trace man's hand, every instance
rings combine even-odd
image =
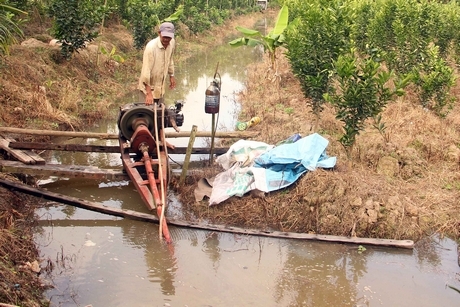
[[[145,103],[147,105],[152,105],[153,103],[153,95],[151,91],[150,91],[146,94],[146,98]]]
[[[146,92],[146,97],[145,104],[148,105],[152,105],[153,103],[153,94],[151,89],[150,86],[144,83]]]
[[[174,89],[176,85],[175,77],[174,76],[170,76],[170,84],[169,88],[172,89]]]

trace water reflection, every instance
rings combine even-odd
[[[359,280],[366,272],[366,256],[355,253],[351,253],[351,248],[343,245],[316,244],[309,247],[314,249],[314,251],[305,252],[305,246],[293,245],[289,245],[287,258],[284,264],[284,268],[280,275],[276,291],[276,298],[278,301],[287,296],[293,297],[288,306],[299,306],[299,304],[309,306],[328,306],[335,305],[339,302],[346,306],[359,301],[357,285],[359,284]]]
[[[203,243],[203,250],[212,262],[212,267],[216,270],[218,269],[219,265],[219,261],[221,257],[221,252],[219,246],[219,234],[215,232],[211,232],[206,235],[206,238]]]
[[[437,251],[440,247],[437,241],[430,238],[426,238],[418,243],[418,247],[416,255],[418,260],[418,263],[421,267],[426,266],[438,266],[441,262],[440,256]]]
[[[153,225],[150,227],[137,227],[137,225],[133,223],[134,224],[125,224],[126,227],[122,227],[122,232],[125,239],[135,246],[142,249],[144,252],[145,262],[148,269],[148,279],[150,282],[159,284],[159,286],[163,295],[170,296],[175,294],[175,288],[174,283],[175,277],[175,273],[177,269],[177,260],[174,254],[174,245],[170,245],[159,243],[158,233]]]
[[[103,153],[95,152],[91,153],[75,152],[66,152],[54,151],[49,158],[49,163],[54,163],[66,165],[89,165],[96,166],[100,168],[111,168],[122,165],[120,155],[119,153]],[[119,146],[118,140],[112,139],[108,140],[98,139],[85,139],[78,138],[74,139],[65,140],[64,143],[68,144],[91,145],[114,146]],[[90,132],[113,134],[118,134],[118,130],[117,123],[113,120],[109,120],[105,121],[101,121],[99,125],[91,127]]]

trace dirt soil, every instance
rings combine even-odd
[[[388,132],[384,137],[370,124],[368,129],[359,135],[352,160],[347,159],[345,151],[338,141],[342,130],[333,108],[327,105],[315,130],[315,120],[284,55],[281,50],[278,54],[278,79],[269,69],[268,58],[249,67],[246,88],[240,95],[242,106],[241,121],[258,115],[263,121],[250,129],[261,133],[253,140],[274,144],[296,133],[304,136],[317,132],[329,140],[327,155],[337,157],[337,166],[331,170],[318,169],[307,173],[291,187],[270,194],[235,197],[215,206],[209,207],[207,201],[196,202],[192,194],[199,176],[179,187],[175,185],[190,219],[259,229],[360,237],[419,240],[434,234],[441,234],[456,240],[460,238],[460,94],[460,80],[452,90],[457,105],[444,120],[419,106],[415,96],[409,90],[407,95],[389,104],[382,116]],[[111,116],[119,108],[113,101],[135,89],[141,63],[141,53],[133,49],[131,34],[120,24],[113,20],[104,30],[102,39],[94,42],[70,61],[61,61],[58,47],[50,45],[49,24],[41,20],[28,25],[25,40],[11,49],[11,56],[0,59],[0,126],[41,129],[81,130],[102,118]],[[32,240],[36,200],[0,187],[0,259],[0,302],[25,306],[47,306],[40,296],[44,287],[30,266],[39,256]],[[210,33],[196,37],[189,35],[184,29],[178,40],[176,62],[207,46],[225,43],[224,39],[238,25],[251,28],[255,21],[262,17],[262,13],[236,19],[213,33],[223,33],[218,37]],[[102,55],[97,56],[98,43],[111,50],[113,46],[126,60],[121,65]],[[222,170],[217,166],[205,170],[206,177],[212,177]],[[21,139],[31,138],[24,136],[12,136]]]

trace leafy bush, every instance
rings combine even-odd
[[[432,31],[436,29],[435,22],[437,16],[433,5],[425,1],[411,0],[386,0],[380,2],[381,6],[375,12],[375,17],[369,20],[368,37],[366,44],[386,51],[387,56],[386,61],[389,67],[401,73],[409,73],[419,62],[423,61],[425,48],[432,40],[433,36]]]
[[[97,27],[103,19],[105,12],[105,8],[103,4],[88,0],[78,1],[53,0],[48,11],[51,17],[54,17],[53,30],[54,36],[58,39],[61,44],[61,55],[66,59],[70,59],[73,53],[86,46],[87,43],[95,39],[98,35]]]
[[[12,44],[16,42],[16,36],[21,36],[24,34],[20,28],[21,20],[15,20],[14,17],[20,14],[26,14],[26,13],[14,7],[4,4],[0,3],[0,53],[8,55],[9,53],[9,48]]]
[[[359,13],[363,15],[355,33],[367,33],[367,35],[355,35],[355,38],[362,40],[357,44],[362,49],[369,45],[387,51],[385,59],[389,67],[400,74],[413,73],[415,82],[422,106],[426,107],[434,111],[438,116],[445,116],[452,102],[449,92],[454,83],[453,72],[447,63],[449,55],[454,51],[454,58],[460,49],[454,50],[458,44],[460,28],[460,6],[454,1],[447,4],[425,0],[382,0],[377,3],[365,2],[359,7]]]
[[[323,95],[328,92],[330,84],[329,76],[333,68],[333,63],[339,56],[343,50],[349,49],[350,43],[350,29],[354,14],[353,7],[349,5],[344,5],[342,0],[315,0],[311,1],[295,0],[289,0],[285,2],[289,7],[291,18],[299,20],[287,31],[286,38],[288,49],[287,56],[290,62],[293,72],[299,79],[304,96],[311,99],[311,105],[313,113],[319,117],[324,102]]]
[[[172,15],[175,11],[176,9],[179,5],[179,1],[158,1],[155,14],[160,18],[158,19],[162,20],[168,16]]]
[[[208,10],[208,14],[209,20],[212,20],[214,24],[219,25],[223,24],[224,20],[221,15],[219,11],[216,7],[210,7]]]
[[[436,32],[436,44],[440,47],[439,51],[440,55],[443,59],[447,59],[451,55],[459,66],[460,64],[460,6],[458,2],[452,1],[444,5],[439,4],[438,7],[439,7],[438,20],[439,26]]]
[[[5,3],[2,5],[7,5],[23,11],[27,11],[30,9],[31,5],[28,0],[8,0],[6,1],[0,1],[0,2]]]
[[[145,45],[148,40],[156,36],[155,33],[155,28],[159,23],[159,18],[157,14],[157,5],[151,1],[135,0],[129,0],[128,13],[129,18],[131,22],[133,35],[134,45],[136,49],[142,49]]]
[[[335,77],[339,85],[336,91],[324,97],[335,106],[337,111],[336,118],[343,122],[344,133],[339,140],[346,149],[350,158],[352,150],[356,137],[365,127],[366,120],[369,118],[376,118],[382,111],[386,105],[393,97],[404,93],[402,89],[409,83],[409,77],[393,86],[389,84],[394,74],[381,69],[380,57],[376,49],[370,50],[366,57],[356,57],[356,49],[351,49],[349,53],[340,55],[334,64],[336,70]]]
[[[285,0],[289,8],[293,26],[286,32],[287,55],[294,73],[298,78],[306,98],[310,98],[312,110],[318,117],[322,109],[323,95],[331,89],[330,76],[335,73],[333,63],[347,50],[356,45],[357,56],[364,54],[371,49],[386,50],[382,56],[388,69],[394,70],[397,75],[405,75],[412,74],[422,105],[431,109],[440,116],[444,116],[453,102],[448,93],[453,85],[453,72],[448,63],[453,59],[460,63],[460,7],[457,1],[444,2],[424,0],[365,0],[361,1],[347,0],[313,0],[309,1],[297,0]]]
[[[439,47],[435,46],[428,46],[427,59],[423,62],[413,71],[414,75],[414,81],[418,88],[420,99],[422,106],[434,111],[439,117],[445,117],[450,109],[453,107],[454,98],[449,93],[450,88],[454,85],[455,81],[453,70],[439,55]]]
[[[185,18],[184,23],[190,30],[190,31],[196,34],[204,31],[210,29],[211,25],[211,21],[210,20],[203,11],[199,11],[198,7],[193,6],[188,9],[189,10],[185,9],[186,20]]]

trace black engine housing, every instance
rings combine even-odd
[[[181,111],[183,106],[183,101],[176,101],[174,106],[164,109],[164,116],[162,119],[162,108],[158,104],[146,105],[143,103],[131,103],[121,106],[117,124],[120,132],[120,136],[128,140],[130,140],[135,131],[138,123],[140,122],[145,125],[153,136],[155,136],[154,121],[155,108],[156,108],[157,118],[157,128],[159,132],[162,128],[162,122],[165,128],[170,127],[176,128],[182,126],[184,121],[184,116]]]

